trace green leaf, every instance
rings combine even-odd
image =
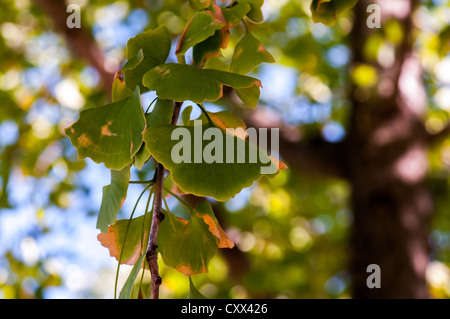
[[[256,107],[259,100],[259,98],[260,92],[258,87],[254,86],[247,88],[239,88],[234,90],[237,95],[242,101],[242,102],[248,106],[252,107]]]
[[[155,104],[154,108],[147,118],[147,127],[151,127],[163,125],[167,125],[171,123],[173,112],[174,107],[174,103],[172,100],[158,99]]]
[[[239,0],[239,3],[246,3],[250,5],[250,10],[247,14],[247,17],[257,23],[263,21],[263,16],[261,8],[264,3],[264,0]]]
[[[176,53],[178,55],[184,55],[188,49],[212,36],[216,30],[220,30],[224,25],[224,24],[216,20],[211,14],[204,11],[196,13],[187,26],[185,30],[179,39],[177,46]]]
[[[124,65],[123,70],[127,87],[133,90],[138,85],[144,94],[146,89],[142,85],[142,76],[150,69],[165,62],[170,52],[171,44],[171,38],[170,33],[166,25],[161,25],[158,28],[141,33],[128,40],[126,56],[128,62]]]
[[[100,242],[104,247],[108,248],[111,256],[116,258],[119,262],[120,253],[122,252],[120,263],[123,264],[134,265],[139,259],[142,253],[145,249],[149,234],[148,233],[151,223],[151,217],[143,215],[142,216],[128,220],[130,219],[119,220],[114,224],[108,227],[107,233],[100,233],[97,237]],[[143,239],[144,247],[141,246],[142,236],[142,231],[144,228],[144,237]],[[128,226],[129,228],[125,243],[123,243]],[[144,218],[145,220],[145,225],[143,228]]]
[[[218,140],[202,142],[203,131],[211,127],[210,123],[205,125],[185,126],[161,126],[147,129],[144,135],[146,146],[157,161],[163,164],[171,173],[172,179],[182,191],[199,196],[210,196],[220,201],[225,201],[239,193],[245,187],[249,187],[264,174],[260,173],[264,168],[276,174],[278,166],[272,167],[273,163],[265,151],[242,139],[219,130],[218,134],[222,133]],[[218,156],[211,162],[209,153],[213,153],[211,149],[214,144]],[[226,142],[234,145],[235,151],[231,154],[227,147]],[[175,130],[181,134],[172,140],[172,135]],[[204,151],[207,155],[209,163],[202,157]],[[250,158],[249,154],[253,155],[254,163]],[[209,152],[205,152],[206,147],[210,148]],[[180,154],[187,154],[185,159]],[[243,157],[238,159],[238,154]]]
[[[133,165],[140,170],[142,169],[144,164],[150,159],[151,155],[151,154],[145,146],[145,141],[141,146],[139,150],[136,154],[134,158]]]
[[[116,102],[124,99],[132,95],[133,91],[127,88],[124,80],[121,79],[119,75],[120,70],[119,72],[117,72],[113,81],[112,90],[112,102]]]
[[[122,289],[119,295],[119,299],[130,299],[131,293],[133,286],[134,283],[139,272],[142,267],[143,259],[144,261],[145,254],[142,254],[139,259],[134,265]]]
[[[241,128],[246,129],[246,126],[242,120],[238,117],[232,113],[228,111],[221,111],[217,112],[207,112],[208,115],[213,122],[216,126],[217,127],[222,129],[225,130],[228,128]],[[241,135],[242,139],[246,137]]]
[[[217,239],[208,229],[208,225],[200,218],[192,213],[189,221],[178,217],[169,212],[165,212],[166,217],[160,225],[157,242],[158,250],[161,254],[163,262],[168,266],[176,269],[180,272],[188,276],[208,271],[208,263],[215,255],[217,251]]]
[[[66,134],[77,149],[79,158],[89,157],[97,163],[104,163],[107,168],[121,170],[132,162],[135,155],[139,150],[143,141],[142,134],[146,125],[144,116],[140,101],[140,93],[137,86],[135,92],[130,96],[122,100],[106,105],[85,110],[81,112],[78,120],[70,127],[65,130]]]
[[[313,0],[311,4],[312,20],[316,23],[320,22],[330,27],[335,25],[337,19],[337,15],[349,10],[354,7],[358,0]]]
[[[235,48],[230,67],[230,71],[234,73],[246,74],[262,63],[266,62],[271,63],[276,62],[272,56],[253,35],[247,32],[245,36],[240,39]]]
[[[229,70],[229,63],[219,52],[219,56],[213,57],[209,57],[211,58],[207,59],[203,67],[203,69],[211,69],[224,71],[228,72]]]
[[[190,121],[190,118],[192,110],[192,105],[188,105],[183,111],[181,115],[182,121],[184,125],[189,125]]]
[[[240,2],[235,5],[229,8],[222,8],[222,13],[227,23],[227,27],[230,28],[234,27],[235,25],[239,24],[246,14],[250,11],[251,7],[249,3],[241,2]]]
[[[222,97],[224,85],[235,88],[257,88],[252,90],[259,96],[259,87],[261,87],[261,83],[258,79],[228,72],[210,69],[200,69],[196,66],[170,63],[158,66],[152,69],[145,74],[143,80],[144,85],[151,90],[155,90],[157,95],[161,98],[165,99],[169,99],[180,102],[187,100],[191,100],[195,103],[202,103],[206,100],[211,101],[215,101]]]
[[[201,42],[197,44],[193,47],[193,61],[195,65],[201,65],[204,61],[210,57],[216,56],[220,54],[222,34],[221,30],[217,30],[212,36]]]
[[[192,281],[191,276],[189,276],[189,292],[187,298],[188,299],[208,299],[198,291],[195,287]]]
[[[115,224],[117,214],[126,198],[127,194],[127,190],[129,185],[130,173],[130,166],[126,166],[124,169],[119,171],[115,170],[111,170],[111,183],[108,185],[103,187],[103,193],[101,205],[97,221],[96,227],[102,231],[100,232],[106,233],[109,225]]]
[[[158,99],[155,104],[153,110],[149,113],[145,115],[147,124],[147,127],[150,127],[162,125],[166,125],[170,124],[172,119],[173,111],[174,106],[173,101],[169,100]],[[143,165],[151,158],[151,154],[145,146],[145,142],[143,142],[140,149],[136,154],[134,158],[134,166],[138,168],[138,169],[142,169]]]
[[[194,10],[199,11],[208,8],[211,4],[212,0],[189,0],[190,5],[191,5]]]

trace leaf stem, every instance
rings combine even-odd
[[[128,223],[127,226],[122,244],[122,248],[123,246],[124,248],[131,222],[137,207],[140,200],[144,194],[152,185],[153,184],[148,184],[141,193],[136,202],[132,212]],[[117,267],[115,280],[114,299],[118,298],[117,297],[117,289],[119,272],[122,258],[123,252],[124,249],[121,249],[120,252],[118,259],[118,265]],[[151,192],[150,195],[151,197]]]
[[[130,184],[153,184],[154,182],[153,180],[150,180],[146,181],[129,181]]]
[[[175,198],[191,213],[193,212],[193,210],[191,206],[178,196],[170,190],[165,187],[164,186],[164,190],[169,193]]]
[[[206,117],[210,124],[211,124],[215,126],[214,122],[213,122],[208,113],[202,104],[197,104],[203,113]]]
[[[147,114],[150,108],[153,104],[158,98],[157,96],[156,99],[155,97],[151,103],[150,103],[145,112],[145,114]]]

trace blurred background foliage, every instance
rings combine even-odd
[[[67,38],[54,27],[54,21],[34,0],[1,0],[0,16],[0,298],[112,298],[117,263],[97,240],[96,219],[101,200],[102,187],[110,182],[108,169],[87,159],[81,162],[63,130],[76,120],[81,109],[105,104],[109,98],[105,92],[99,72],[76,55]],[[353,216],[349,204],[350,189],[344,181],[301,175],[290,169],[281,172],[274,180],[263,179],[228,202],[214,204],[224,227],[241,252],[234,268],[228,263],[226,254],[219,254],[211,261],[209,273],[192,277],[197,289],[209,298],[349,298],[348,238]],[[340,17],[334,28],[311,22],[308,0],[266,0],[263,8],[264,22],[260,24],[247,23],[252,32],[274,56],[276,64],[262,65],[254,74],[262,80],[260,108],[289,127],[294,140],[318,137],[335,144],[345,138],[349,109],[348,88],[350,82],[358,85],[357,98],[365,100],[376,81],[376,72],[369,64],[350,68],[352,51],[347,40],[355,19],[351,11]],[[104,57],[103,68],[112,74],[124,64],[127,39],[143,31],[166,23],[176,42],[191,14],[187,1],[161,0],[108,1],[103,0],[69,0],[81,7],[82,27],[92,34]],[[450,71],[449,38],[450,4],[443,0],[423,1],[414,16],[416,44],[425,72],[424,81],[428,96],[427,130],[438,133],[448,121],[450,109]],[[429,241],[432,249],[426,279],[433,297],[450,298],[450,198],[449,194],[450,140],[430,151],[429,183],[436,200],[435,219]],[[363,53],[367,58],[387,66],[394,58],[392,49],[405,35],[394,19],[383,24],[382,31],[367,39]],[[188,278],[161,264],[162,286],[162,298],[186,298],[189,287]],[[130,184],[127,199],[118,217],[127,218],[142,187]],[[152,178],[154,166],[151,161],[141,172],[133,168],[132,180]],[[240,109],[228,100],[206,105],[209,110]],[[219,64],[232,58],[233,49],[227,49],[213,62]],[[242,26],[235,29],[230,38],[232,48],[244,31]],[[131,267],[122,266],[119,284],[123,283]],[[151,92],[142,97],[144,105],[154,98]],[[144,274],[144,287],[148,287],[148,274]],[[169,199],[173,210],[182,209]],[[176,61],[173,51],[169,59]]]

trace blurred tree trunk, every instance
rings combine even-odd
[[[352,190],[352,205],[354,216],[350,247],[352,252],[350,271],[353,279],[353,298],[427,298],[428,294],[425,279],[425,272],[428,260],[428,250],[427,239],[433,208],[433,204],[430,192],[425,184],[428,162],[427,158],[428,136],[423,124],[422,115],[426,108],[426,97],[421,78],[422,74],[419,62],[414,55],[412,33],[412,13],[416,4],[414,0],[385,1],[381,0],[375,1],[381,8],[382,24],[380,29],[369,29],[366,24],[368,5],[374,1],[360,0],[355,10],[355,24],[352,35],[353,67],[363,63],[373,65],[378,70],[378,84],[372,89],[354,87],[352,94],[353,108],[347,140],[344,144],[346,157],[346,171]],[[369,61],[364,52],[363,46],[370,35],[376,32],[383,34],[386,23],[390,19],[398,20],[402,29],[403,37],[400,43],[395,46],[395,60],[388,61],[386,56],[379,57],[377,62]],[[381,288],[368,288],[366,282],[369,275],[366,268],[371,264],[378,264],[381,269]]]

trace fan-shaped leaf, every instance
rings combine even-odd
[[[218,248],[234,248],[234,243],[223,230],[219,224],[215,216],[210,203],[207,201],[200,201],[196,206],[194,210],[197,216],[203,219],[205,223],[209,226],[209,230],[218,240]]]
[[[271,63],[276,62],[272,56],[253,35],[247,32],[245,36],[240,39],[235,48],[231,63],[230,70],[232,73],[246,74],[262,63],[266,62]]]
[[[208,299],[198,291],[193,284],[191,277],[190,275],[189,277],[189,292],[187,298],[188,299]]]
[[[246,14],[250,11],[251,7],[249,3],[240,2],[235,5],[231,7],[227,8],[223,8],[221,9],[227,23],[227,27],[230,28],[234,27],[235,25],[239,24]]]
[[[150,216],[142,216],[130,220],[119,220],[113,225],[109,226],[106,233],[100,233],[97,237],[101,244],[105,247],[109,249],[111,256],[116,258],[119,262],[120,255],[122,251],[121,264],[135,265],[145,248],[148,241],[148,230],[150,229],[151,221]],[[144,247],[141,246],[142,234],[144,228],[144,237],[143,239]],[[144,218],[145,220],[145,225],[143,228]],[[125,234],[126,236],[126,240],[124,245]],[[126,235],[128,226],[128,234]]]
[[[225,201],[239,193],[243,188],[251,186],[253,182],[262,176],[264,170],[276,173],[279,166],[273,163],[265,151],[242,139],[208,125],[180,126],[161,126],[147,129],[144,135],[146,146],[158,162],[162,163],[171,173],[172,179],[182,191],[200,196],[211,196],[221,201]],[[211,142],[202,143],[203,132],[210,128],[218,130],[213,132],[215,137]]]
[[[224,25],[224,23],[222,23],[213,17],[209,12],[202,11],[196,13],[189,23],[185,30],[179,39],[177,46],[176,53],[178,55],[184,55],[188,49],[212,36],[216,30],[220,30]]]
[[[162,25],[155,29],[143,32],[128,40],[127,47],[126,57],[129,61],[124,65],[123,70],[127,87],[133,89],[138,85],[144,94],[146,88],[142,86],[142,78],[145,72],[154,67],[165,62],[169,54],[171,46],[171,38],[170,33],[166,25]]]
[[[208,8],[211,4],[211,1],[213,0],[189,0],[190,3],[194,10],[198,11],[201,10]]]
[[[264,3],[264,0],[239,0],[239,3],[248,3],[250,6],[250,10],[247,14],[247,17],[257,23],[263,21],[263,16],[261,8]]]
[[[180,272],[188,276],[208,271],[208,263],[213,258],[217,251],[217,239],[208,229],[208,225],[200,218],[192,213],[189,221],[178,217],[169,212],[166,212],[166,217],[161,224],[159,230],[157,243],[159,251],[165,264],[176,269]]]
[[[144,85],[151,90],[155,90],[159,97],[165,99],[169,99],[180,102],[190,100],[196,103],[202,103],[206,100],[211,101],[215,101],[222,97],[224,85],[229,86],[235,89],[244,88],[252,88],[252,92],[256,97],[256,101],[259,97],[259,87],[261,87],[261,83],[258,79],[228,72],[210,69],[200,69],[192,65],[176,64],[170,63],[155,67],[145,74],[143,80]],[[255,104],[249,106],[257,106]]]
[[[65,130],[66,134],[77,149],[79,158],[89,157],[97,163],[104,163],[107,168],[121,170],[128,165],[132,163],[133,158],[140,148],[143,141],[142,134],[146,125],[144,116],[140,101],[140,93],[137,86],[135,92],[130,96],[122,100],[106,105],[85,110],[81,112],[78,120],[70,127]]]

